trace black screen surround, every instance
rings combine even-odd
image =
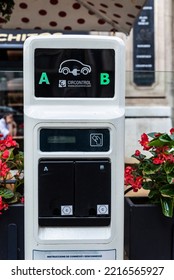
[[[39,48],[35,50],[35,58],[34,62],[35,66],[35,97],[40,98],[114,98],[115,76],[115,51],[112,49],[53,49]]]

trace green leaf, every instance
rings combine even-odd
[[[159,188],[161,194],[164,195],[174,197],[174,185],[169,184],[167,185],[166,185],[162,187],[160,187],[160,190]]]
[[[157,135],[160,133],[158,132],[150,132],[152,133],[148,133],[147,135],[152,138],[156,138],[156,134]]]
[[[168,161],[166,163],[165,161],[164,168],[165,172],[168,174],[169,174],[173,171],[174,167],[174,164]]]
[[[157,138],[155,138],[149,142],[149,146],[152,147],[152,146],[157,147],[161,147],[167,145],[171,147],[174,145],[174,142],[172,138],[167,134],[163,134],[161,135]]]
[[[13,160],[14,159],[14,155],[13,152],[14,148],[10,148],[9,151],[10,155],[9,153],[9,157],[8,160]]]
[[[153,186],[153,182],[151,181],[145,181],[147,182],[143,182],[143,189],[147,190],[151,190]]]
[[[19,202],[20,198],[21,198],[21,194],[19,192],[15,192],[15,193],[12,199],[9,200],[8,203],[11,204]]]
[[[171,139],[168,134],[164,134],[160,136],[159,139],[161,141],[167,143],[171,141]]]
[[[165,144],[161,141],[160,140],[158,137],[157,139],[151,140],[148,145],[151,147],[153,146],[156,147],[160,147],[164,145]]]
[[[137,159],[139,161],[141,161],[145,159],[147,157],[145,155],[141,154],[138,156],[137,157],[134,153],[131,157]]]
[[[173,184],[174,182],[174,173],[170,173],[172,174],[167,174],[167,181],[169,184]]]
[[[171,134],[170,136],[171,140],[173,140],[174,142],[174,134]]]
[[[159,194],[159,190],[155,189],[151,189],[148,195],[149,198],[151,199],[156,198]]]
[[[4,188],[0,188],[0,196],[6,198],[4,199],[9,199],[13,197],[14,195],[14,194],[11,190]]]
[[[160,202],[161,201],[162,210],[163,214],[167,217],[173,217],[173,198],[161,196]]]
[[[146,166],[144,168],[144,173],[148,175],[153,174],[154,174],[160,170],[161,166],[161,165],[150,164],[146,164]]]

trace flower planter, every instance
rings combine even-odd
[[[1,216],[0,214],[0,260],[20,260],[24,259],[24,205],[22,204],[14,204],[8,207],[10,208],[6,212],[5,210]]]
[[[148,204],[147,202],[147,198],[137,197],[125,197],[125,254],[127,259],[134,260],[161,260],[174,260],[174,218],[168,218],[164,216],[161,212],[161,207],[156,205]]]

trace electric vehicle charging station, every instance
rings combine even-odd
[[[124,187],[124,104],[125,95],[124,90],[125,77],[124,59],[124,45],[121,39],[107,36],[81,35],[62,35],[58,36],[32,37],[25,41],[24,48],[24,124],[25,128],[24,141],[25,165],[25,259],[67,259],[108,260],[123,259]]]

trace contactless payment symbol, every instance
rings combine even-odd
[[[90,136],[90,146],[93,147],[102,147],[103,145],[103,134],[101,133],[91,133]]]

